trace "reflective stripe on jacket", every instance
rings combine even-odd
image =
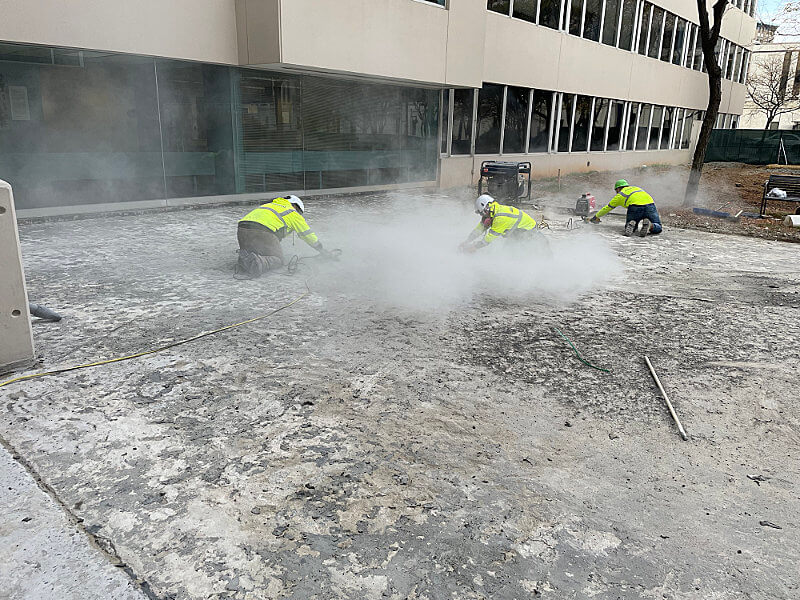
[[[608,213],[616,207],[622,206],[626,208],[632,205],[646,205],[655,203],[653,198],[641,188],[633,186],[626,186],[620,190],[608,204],[599,211],[596,216],[600,217]]]
[[[503,237],[515,229],[530,230],[535,228],[537,223],[530,215],[512,206],[500,205],[496,202],[491,204],[490,213],[492,222],[490,227],[486,227],[482,222],[476,227],[476,231],[485,231],[483,240],[487,245],[499,237]]]
[[[240,222],[247,221],[259,223],[274,232],[281,240],[292,231],[296,232],[302,239],[312,247],[318,244],[319,240],[300,213],[293,208],[290,201],[284,198],[277,198],[253,210],[240,220]]]

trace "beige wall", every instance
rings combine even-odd
[[[0,181],[0,283],[0,358],[0,372],[13,368],[29,364],[34,358],[32,334],[28,307],[28,303],[19,244],[15,210],[11,186],[4,181]]]
[[[230,64],[238,64],[237,36],[234,0],[0,0],[0,40],[6,41],[113,51]]]

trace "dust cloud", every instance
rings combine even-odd
[[[320,290],[366,299],[373,303],[420,311],[445,311],[467,304],[482,295],[505,300],[569,301],[604,283],[623,271],[618,258],[601,237],[586,231],[541,233],[541,239],[522,242],[501,239],[473,254],[460,253],[458,247],[480,220],[465,203],[438,198],[424,202],[397,198],[381,211],[358,211],[345,215],[339,214],[327,223],[331,242],[336,242],[344,250],[339,262],[320,269],[314,279],[314,287]]]

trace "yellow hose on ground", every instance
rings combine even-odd
[[[87,368],[128,360],[156,353],[231,329],[267,318],[290,307],[309,295],[310,291],[307,284],[307,291],[292,301],[266,314],[250,319],[196,335],[192,337],[161,346],[157,348],[119,357],[42,372],[25,375],[0,382],[0,388],[16,382]]]

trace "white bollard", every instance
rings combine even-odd
[[[784,220],[782,224],[796,228],[800,228],[800,215],[787,215]]]
[[[15,209],[11,187],[7,182],[0,180],[0,283],[0,359],[0,373],[31,364],[34,358],[34,349],[26,288],[21,255]]]

